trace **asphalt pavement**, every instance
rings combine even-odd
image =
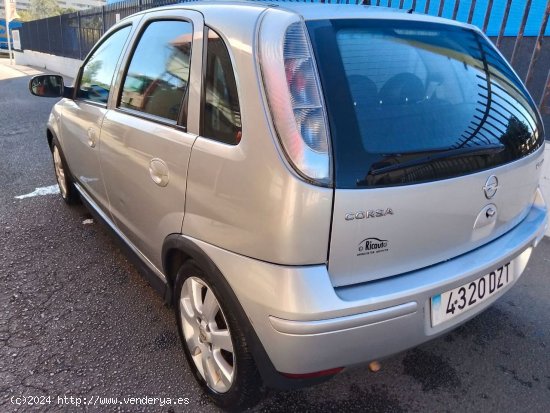
[[[83,206],[67,207],[56,193],[16,198],[41,188],[56,185],[45,135],[45,124],[54,99],[32,97],[27,90],[28,77],[39,70],[22,67],[9,67],[5,58],[0,60],[0,411],[116,411],[209,412],[218,410],[200,392],[186,363],[180,345],[173,313],[127,260],[106,228],[93,220]],[[417,348],[382,361],[382,369],[375,374],[362,367],[347,371],[320,386],[292,392],[271,392],[256,410],[266,412],[360,411],[365,412],[548,412],[550,407],[550,241],[547,237],[534,253],[525,273],[512,290],[488,310],[453,332]],[[155,405],[118,404],[127,397],[159,397]],[[116,405],[75,406],[75,402],[104,402],[118,398]],[[166,405],[168,399],[183,398],[183,405]],[[22,405],[23,398],[43,404],[36,406]]]

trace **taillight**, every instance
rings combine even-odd
[[[327,120],[318,76],[305,26],[297,17],[283,14],[279,12],[265,17],[261,27],[259,48],[261,68],[268,102],[277,134],[288,159],[298,173],[309,180],[322,185],[329,185],[331,181],[330,153]]]

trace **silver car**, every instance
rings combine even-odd
[[[142,12],[124,19],[108,31],[86,58],[72,87],[64,86],[61,76],[43,75],[31,79],[30,88],[35,95],[64,97],[54,106],[46,130],[62,198],[69,204],[81,199],[123,242],[152,284],[174,308],[185,354],[193,373],[207,394],[222,408],[240,409],[255,404],[266,387],[292,388],[321,382],[347,368],[392,355],[446,333],[483,311],[516,284],[547,225],[547,210],[538,185],[543,159],[544,134],[540,116],[528,92],[508,63],[478,28],[448,20],[374,7],[307,4],[229,3],[188,3]]]

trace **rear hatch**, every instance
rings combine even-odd
[[[329,272],[334,286],[348,285],[400,274],[440,262],[474,249],[505,233],[522,220],[532,204],[540,173],[544,135],[539,115],[530,96],[517,76],[486,37],[476,30],[455,25],[405,20],[337,19],[306,22],[319,70],[331,132],[335,191],[329,258]]]

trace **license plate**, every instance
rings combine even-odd
[[[493,271],[469,283],[435,296],[431,297],[431,318],[432,326],[436,326],[462,314],[485,301],[500,291],[513,280],[513,273],[511,269],[511,264],[507,263]]]

